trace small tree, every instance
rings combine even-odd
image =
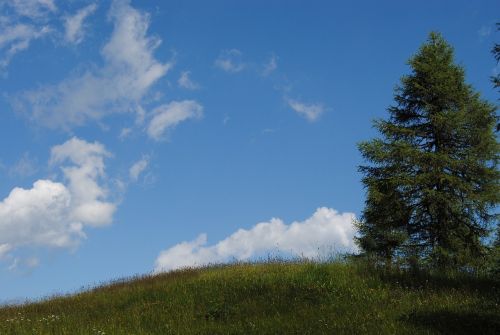
[[[391,263],[393,256],[414,256],[437,267],[456,267],[473,264],[485,251],[482,239],[490,233],[490,224],[495,219],[491,211],[499,201],[498,144],[493,130],[495,125],[495,107],[482,99],[465,81],[463,68],[454,64],[452,47],[437,33],[430,33],[428,40],[410,60],[411,74],[403,77],[395,93],[395,105],[388,108],[389,120],[376,120],[375,125],[382,138],[360,143],[359,148],[363,156],[371,165],[359,166],[367,192],[366,204],[361,220],[357,224],[359,231],[358,244],[366,253],[379,255]]]

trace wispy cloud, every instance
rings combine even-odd
[[[484,25],[478,30],[478,34],[480,38],[484,38],[489,36],[492,32],[492,26],[490,25]]]
[[[318,208],[311,217],[301,222],[294,222],[288,225],[281,220],[273,218],[268,222],[262,222],[247,230],[241,229],[213,245],[207,245],[207,234],[202,234],[194,241],[180,243],[160,253],[155,263],[155,272],[167,271],[180,268],[201,266],[213,263],[226,262],[233,259],[244,261],[268,252],[277,251],[284,254],[313,258],[321,256],[322,250],[333,248],[338,252],[355,250],[354,238],[355,230],[352,224],[354,217],[354,213],[340,213],[330,208]]]
[[[89,120],[98,120],[111,113],[124,112],[135,112],[154,84],[167,73],[173,64],[159,62],[152,54],[162,41],[158,38],[148,36],[149,16],[129,6],[128,1],[115,0],[109,11],[109,17],[115,25],[111,37],[101,50],[105,66],[99,67],[94,67],[90,70],[66,79],[57,84],[47,86],[20,94],[13,101],[14,108],[28,114],[32,120],[47,127],[68,129],[85,123]]]
[[[0,244],[0,260],[1,260],[6,257],[8,253],[12,250],[12,246],[10,244],[4,243],[5,244]]]
[[[100,226],[110,224],[117,205],[107,200],[109,195],[105,183],[106,176],[105,171],[104,159],[110,155],[103,145],[97,142],[91,143],[77,138],[73,138],[64,143],[53,147],[51,151],[50,165],[55,168],[60,168],[63,176],[62,181],[47,179],[41,179],[34,182],[32,187],[27,189],[17,187],[13,189],[7,197],[0,202],[0,253],[3,259],[21,247],[75,248],[85,236],[84,226]]]
[[[0,58],[0,69],[7,67],[14,56],[18,53],[28,48],[33,40],[39,39],[47,35],[52,29],[48,26],[44,26],[38,27],[32,24],[18,23],[13,23],[8,20],[0,21],[0,53],[4,54]]]
[[[123,127],[125,128],[122,128],[118,137],[121,140],[125,140],[132,132],[132,128],[128,127]]]
[[[183,71],[180,76],[178,80],[178,84],[180,87],[192,90],[195,90],[199,88],[199,85],[190,78],[190,71]]]
[[[231,49],[227,50],[223,50],[215,61],[215,66],[220,69],[226,72],[231,73],[236,73],[240,72],[245,69],[246,65],[242,60],[242,52],[237,49]]]
[[[18,0],[0,1],[0,71],[5,70],[16,54],[29,48],[33,41],[44,37],[55,31],[48,22],[54,15],[54,13],[58,10],[53,0]],[[4,13],[8,13],[8,16],[4,16]]]
[[[160,140],[164,139],[165,134],[168,130],[172,129],[181,122],[190,119],[198,119],[202,117],[203,113],[203,107],[195,101],[191,100],[186,100],[182,101],[175,101],[159,106],[152,111],[152,118],[149,123],[147,130],[147,134],[154,140]]]
[[[94,3],[80,9],[73,15],[64,17],[65,37],[66,41],[73,44],[78,44],[82,42],[84,38],[85,32],[85,26],[84,22],[87,17],[94,13],[97,8],[97,4]]]
[[[269,134],[274,133],[278,130],[274,128],[264,128],[262,131],[263,134]]]
[[[145,171],[148,166],[150,161],[150,157],[148,155],[144,155],[143,157],[132,165],[129,170],[129,176],[132,181],[135,182],[138,180],[140,175]]]
[[[9,170],[9,176],[28,177],[34,175],[38,171],[37,162],[27,151],[22,156]]]
[[[28,271],[38,266],[40,262],[38,258],[36,257],[30,257],[26,258],[18,257],[14,257],[11,263],[8,268],[11,271],[21,270],[25,271],[28,270]]]
[[[291,99],[285,99],[290,108],[298,114],[306,118],[308,121],[313,122],[317,121],[320,116],[324,113],[325,109],[323,105],[318,103],[312,104],[308,104]]]
[[[274,72],[277,68],[277,62],[278,58],[277,56],[273,54],[266,64],[265,63],[263,67],[262,74],[263,76],[267,76]]]
[[[4,2],[13,8],[18,15],[28,17],[32,19],[46,19],[48,15],[57,11],[57,7],[55,4],[54,0],[12,0]],[[2,5],[0,2],[0,6]]]

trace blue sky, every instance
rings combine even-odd
[[[354,250],[352,220],[363,209],[364,193],[356,167],[362,162],[355,144],[376,135],[370,122],[385,115],[400,77],[409,71],[406,62],[433,29],[441,32],[455,48],[457,61],[466,68],[467,81],[492,103],[498,98],[488,78],[498,70],[489,49],[499,39],[494,27],[500,8],[498,1],[438,1],[421,3],[397,1],[118,1],[0,0],[0,265],[0,301],[38,297],[75,290],[119,277],[235,259],[245,260],[273,253],[297,254],[315,258],[331,251]]]

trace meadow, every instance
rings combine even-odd
[[[361,263],[336,261],[319,263],[304,261],[272,261],[268,262],[222,265],[123,279],[67,296],[58,296],[24,304],[0,307],[0,335],[45,334],[97,335],[112,334],[335,334],[497,334],[500,327],[500,282],[496,278],[459,274],[408,273],[400,270],[378,270]]]

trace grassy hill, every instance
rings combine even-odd
[[[498,334],[500,329],[500,284],[497,280],[464,276],[412,275],[398,272],[382,273],[357,265],[341,263],[271,263],[262,264],[238,264],[185,270],[121,281],[70,296],[54,298],[21,306],[7,306],[0,308],[0,334],[86,334],[332,334]]]

